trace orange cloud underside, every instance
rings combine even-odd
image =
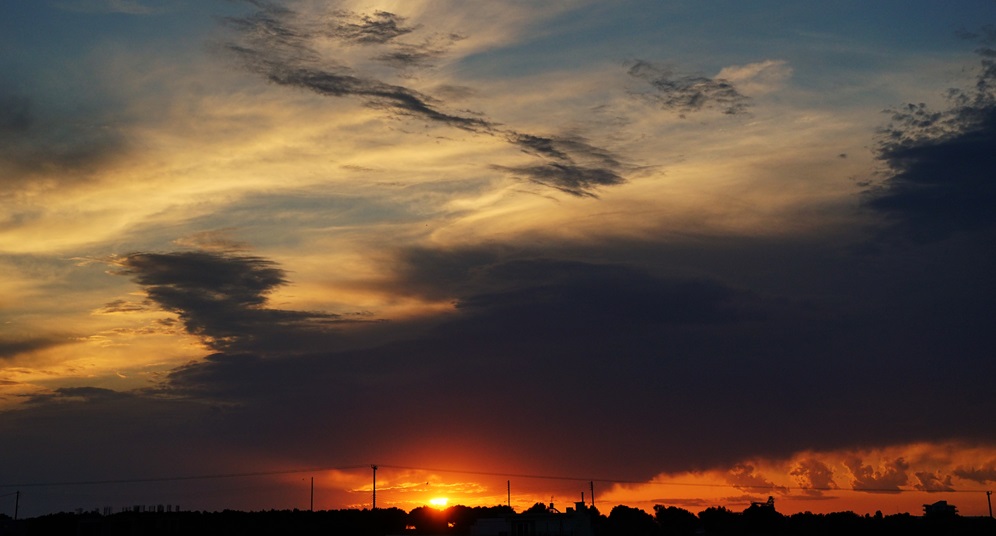
[[[656,504],[679,507],[697,513],[709,507],[725,507],[736,512],[747,508],[752,502],[774,497],[777,511],[786,514],[809,511],[816,513],[851,511],[861,514],[921,513],[923,505],[944,499],[957,507],[962,515],[988,515],[986,491],[993,482],[960,477],[969,469],[992,468],[996,457],[996,449],[945,443],[920,443],[871,450],[822,452],[803,452],[785,460],[747,460],[725,469],[659,475],[646,482],[619,482],[575,480],[568,475],[504,475],[475,467],[467,458],[464,466],[444,465],[453,469],[438,470],[379,465],[377,473],[377,507],[396,507],[408,511],[419,506],[443,507],[447,505],[488,506],[508,504],[519,512],[536,503],[552,503],[561,510],[582,499],[591,504],[593,488],[595,505],[605,515],[619,503],[651,511]],[[369,467],[316,473],[316,508],[370,508],[373,498],[373,471]]]

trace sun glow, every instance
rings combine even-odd
[[[433,506],[438,508],[442,508],[447,506],[448,502],[448,498],[444,497],[439,497],[430,499],[429,503]]]

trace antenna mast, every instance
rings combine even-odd
[[[377,465],[371,465],[373,472],[373,481],[372,506],[372,510],[376,510],[376,472],[378,468]]]

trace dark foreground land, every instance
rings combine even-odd
[[[538,504],[519,515],[507,507],[474,507],[454,506],[444,510],[417,508],[408,513],[400,509],[307,511],[292,510],[249,512],[232,511],[212,512],[125,512],[108,515],[96,513],[60,513],[15,521],[0,514],[0,536],[55,536],[59,535],[102,536],[189,535],[323,535],[368,536],[409,535],[469,536],[482,532],[473,528],[478,519],[493,518],[515,519],[551,515],[544,505]],[[625,506],[617,506],[606,516],[591,507],[572,513],[583,518],[580,524],[561,524],[559,529],[533,527],[519,534],[522,529],[513,528],[504,536],[628,536],[729,535],[977,535],[996,536],[996,520],[987,517],[888,515],[862,516],[849,512],[822,514],[803,513],[784,515],[770,509],[756,508],[735,512],[722,508],[710,508],[697,515],[681,508],[656,506],[653,514]]]

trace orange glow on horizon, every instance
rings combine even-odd
[[[616,505],[625,505],[652,513],[655,505],[674,506],[696,514],[710,507],[721,507],[738,512],[774,496],[777,511],[786,515],[802,512],[825,513],[850,511],[862,515],[907,513],[920,516],[923,505],[943,500],[955,505],[963,516],[988,515],[985,490],[991,484],[957,476],[967,474],[967,468],[987,468],[996,457],[996,450],[948,443],[916,443],[879,449],[830,452],[801,452],[783,460],[747,460],[723,469],[657,475],[645,482],[611,482],[538,475],[530,476],[481,471],[469,464],[464,469],[423,469],[380,464],[377,476],[377,507],[407,510],[428,506],[442,511],[454,506],[479,507],[511,506],[518,513],[538,503],[555,505],[561,512],[583,499],[589,507],[593,501],[601,514],[608,515]],[[368,469],[327,470],[316,479],[316,507],[327,509],[371,508],[373,492],[372,478]],[[285,484],[302,486],[301,475],[286,475]],[[892,480],[891,489],[886,482],[899,467],[903,475]],[[930,482],[948,483],[944,488],[930,488]],[[872,487],[875,481],[858,478],[878,479],[879,487]]]

